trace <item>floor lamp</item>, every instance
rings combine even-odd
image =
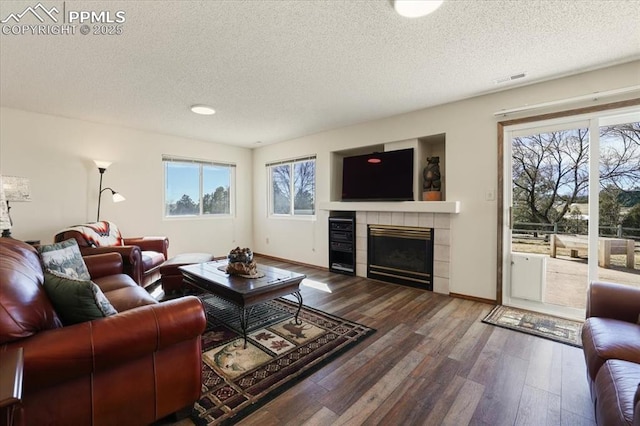
[[[126,198],[120,194],[109,187],[105,188],[102,188],[102,182],[104,173],[111,163],[106,161],[94,160],[95,163],[98,168],[100,175],[99,189],[98,200],[97,213],[97,217],[96,221],[100,221],[100,217],[101,197],[103,192],[109,190],[112,194],[112,199],[114,203],[122,202],[126,200]]]
[[[5,197],[5,194],[2,182],[2,176],[0,176],[0,230],[2,230],[2,237],[10,237],[11,233],[10,230],[12,226],[11,220],[9,214],[8,204]]]
[[[2,198],[2,207],[0,213],[0,227],[2,230],[2,237],[6,237],[11,238],[11,232],[10,230],[13,224],[10,214],[11,207],[9,202],[31,202],[30,187],[30,183],[28,178],[13,176],[1,176]]]

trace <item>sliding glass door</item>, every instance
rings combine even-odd
[[[599,279],[640,285],[640,273],[636,253],[639,239],[640,226],[634,219],[640,204],[640,113],[635,110],[614,113],[550,120],[506,127],[504,136],[503,241],[503,267],[502,286],[503,304],[571,318],[584,318],[587,282]]]
[[[599,120],[599,187],[598,262],[597,275],[600,280],[617,282],[640,287],[640,112],[616,116],[606,117]]]

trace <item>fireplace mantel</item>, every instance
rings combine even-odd
[[[360,211],[383,212],[415,212],[438,213],[447,213],[456,214],[460,212],[460,201],[409,201],[387,202],[364,202],[354,201],[352,202],[319,202],[319,210],[344,211]]]

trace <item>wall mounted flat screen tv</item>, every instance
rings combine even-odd
[[[347,157],[343,159],[342,201],[413,201],[414,168],[413,163],[414,149],[409,149],[380,152],[370,154]]]

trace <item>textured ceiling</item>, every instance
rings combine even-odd
[[[0,35],[0,101],[3,106],[248,147],[277,142],[338,127],[363,122],[494,91],[640,58],[640,1],[554,0],[505,0],[479,1],[447,0],[433,15],[411,20],[396,15],[389,1],[126,1],[42,1],[42,6],[67,10],[126,12],[122,35],[68,35]],[[38,3],[1,1],[0,20]],[[218,111],[214,116],[196,116],[187,108],[194,103],[210,104]],[[493,84],[495,79],[526,71],[526,78],[502,85]],[[24,16],[21,23],[38,23],[33,16]]]

